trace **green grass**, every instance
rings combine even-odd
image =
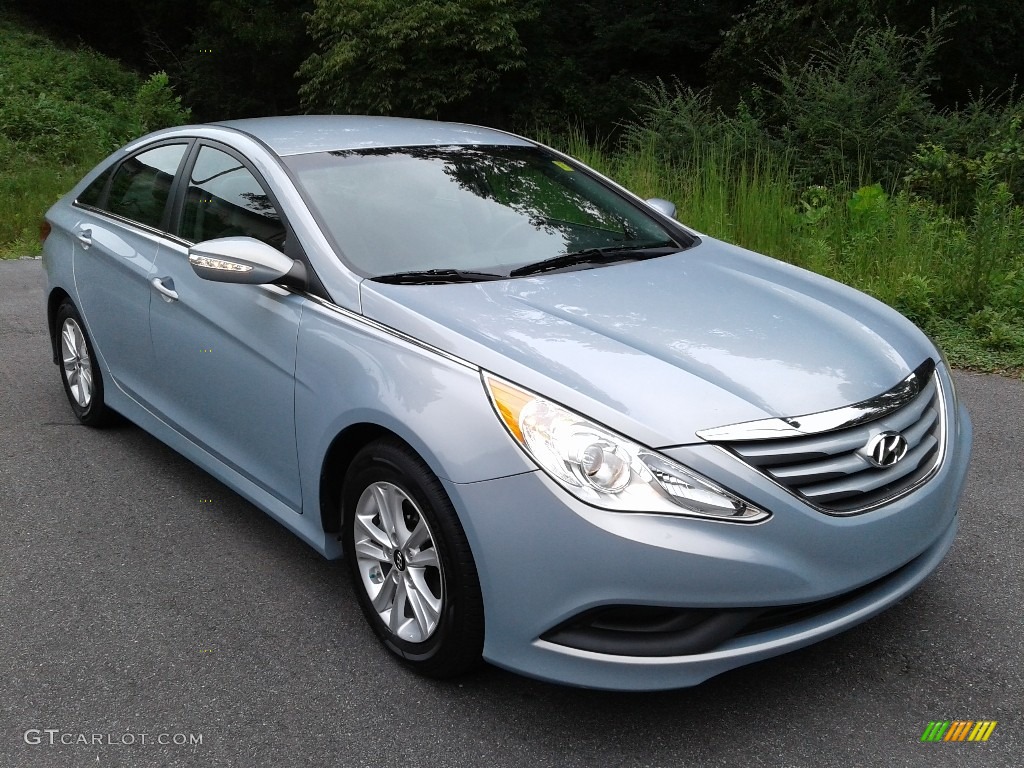
[[[166,86],[166,77],[159,73],[147,79],[88,48],[70,49],[59,46],[15,16],[0,11],[0,258],[14,258],[39,251],[38,231],[44,212],[97,162],[129,139],[156,128],[182,121],[188,116]]]
[[[38,253],[40,249],[39,232],[45,211],[94,165],[95,160],[76,163],[64,164],[40,162],[14,169],[6,169],[0,177],[0,258],[13,258]]]
[[[690,163],[672,168],[657,158],[653,147],[635,145],[616,149],[588,141],[579,131],[550,141],[644,197],[664,197],[678,204],[678,218],[701,232],[818,272],[867,292],[907,315],[937,341],[955,366],[1024,376],[1024,209],[1014,203],[1004,187],[994,183],[979,189],[970,218],[953,218],[938,206],[903,193],[889,196],[877,185],[853,189],[845,186],[796,188],[786,156],[714,145],[695,148]]]

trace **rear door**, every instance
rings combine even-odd
[[[298,328],[305,298],[277,286],[241,285],[212,282],[198,277],[188,263],[187,245],[176,241],[161,248],[153,271],[158,293],[151,298],[150,325],[158,376],[154,377],[152,405],[174,428],[298,512],[301,506],[294,422],[294,372]],[[267,186],[242,156],[226,147],[205,141],[197,143],[183,172],[178,233],[182,241],[195,242],[229,236],[251,236],[284,251],[289,228]]]
[[[170,193],[175,174],[185,158],[189,143],[180,140],[148,148],[121,161],[91,184],[75,202],[76,221],[72,229],[74,241],[74,271],[79,307],[98,353],[116,384],[136,399],[146,400],[145,382],[154,363],[149,331],[150,280],[160,244],[167,241]]]

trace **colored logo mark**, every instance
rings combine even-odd
[[[930,721],[922,734],[920,741],[925,742],[952,741],[960,742],[965,741],[987,741],[997,725],[997,721]]]

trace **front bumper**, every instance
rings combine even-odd
[[[483,482],[445,485],[461,517],[475,557],[484,597],[486,630],[484,657],[498,666],[541,679],[587,687],[623,690],[653,690],[692,686],[722,672],[814,643],[866,620],[904,597],[935,569],[955,538],[957,505],[967,469],[972,429],[964,409],[950,423],[946,460],[938,472],[924,487],[882,508],[850,517],[833,517],[811,509],[728,454],[709,445],[673,449],[665,452],[773,513],[764,523],[745,525],[655,515],[614,513],[590,507],[568,496],[539,471]],[[734,637],[706,652],[672,656],[628,656],[580,650],[540,639],[546,632],[587,610],[612,604],[723,610],[792,605],[826,600],[857,591],[847,599],[838,599],[823,610],[783,625]]]

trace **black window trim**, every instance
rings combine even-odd
[[[100,176],[109,173],[96,206],[80,202],[77,196],[72,205],[110,218],[121,223],[129,224],[146,232],[174,240],[181,240],[169,230],[170,213],[174,198],[174,193],[184,163],[190,155],[195,139],[191,137],[177,137],[159,140],[141,147],[113,163],[101,172]],[[165,146],[180,145],[185,147],[171,184],[161,217],[161,226],[158,228],[112,212],[106,209],[111,183],[123,164],[143,153]]]
[[[286,231],[286,242],[293,240],[293,230],[277,198],[264,178],[255,168],[251,162],[235,149],[215,140],[203,138],[196,140],[187,157],[184,167],[180,169],[171,190],[172,201],[171,218],[172,228],[175,236],[193,245],[195,243],[184,237],[181,231],[185,200],[192,171],[202,148],[207,147],[223,152],[238,161],[243,168],[250,173],[270,200],[281,219]]]

